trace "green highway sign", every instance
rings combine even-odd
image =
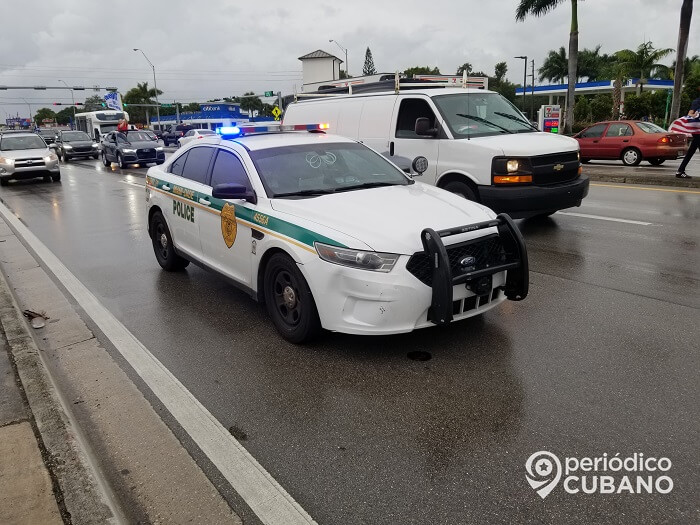
[[[264,96],[267,97],[273,97],[274,95],[274,91],[265,91]]]

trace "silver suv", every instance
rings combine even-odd
[[[60,170],[57,155],[49,149],[44,140],[38,135],[34,133],[13,133],[11,134],[0,134],[0,186],[6,186],[11,179],[19,180],[41,177],[55,182],[60,181]]]

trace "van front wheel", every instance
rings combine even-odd
[[[461,196],[466,199],[472,201],[477,201],[476,193],[468,184],[461,182],[457,181],[453,181],[446,184],[443,188],[447,191],[454,193]]]

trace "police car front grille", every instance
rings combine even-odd
[[[452,245],[446,247],[453,277],[469,271],[486,269],[506,263],[507,258],[500,238],[496,233],[488,236]],[[423,251],[412,254],[407,264],[407,270],[427,286],[432,286],[433,270],[429,255]],[[472,265],[463,268],[461,261],[466,257],[475,257]]]
[[[140,149],[138,150],[137,151],[137,158],[142,159],[146,159],[153,158],[157,155],[155,149]]]

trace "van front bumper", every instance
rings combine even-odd
[[[581,205],[581,200],[587,196],[590,182],[587,176],[581,175],[573,181],[545,186],[530,185],[512,186],[478,186],[481,203],[499,213],[507,213],[513,218],[524,218]]]

